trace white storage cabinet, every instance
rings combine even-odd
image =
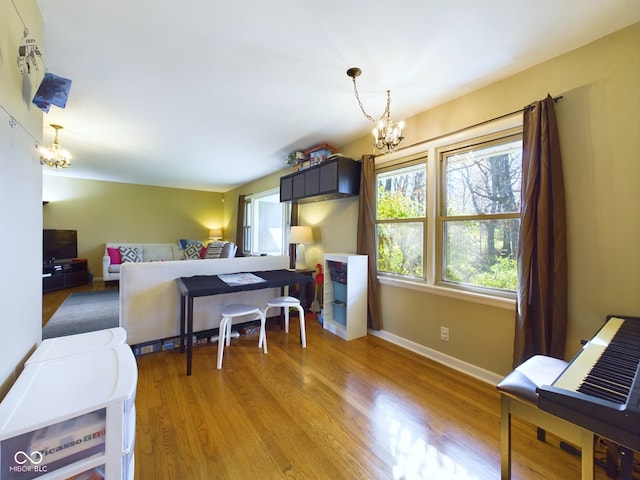
[[[368,257],[364,255],[341,253],[327,253],[324,257],[324,307],[323,328],[347,340],[358,338],[367,335],[367,315]]]
[[[88,472],[81,478],[134,479],[135,408],[135,395],[137,383],[137,365],[130,347],[126,343],[75,355],[60,356],[51,351],[43,352],[49,359],[35,357],[25,368],[0,405],[0,480],[64,479]]]
[[[113,327],[115,328],[106,329],[84,333],[52,338],[43,340],[26,362],[25,365],[70,356],[89,353],[102,349],[109,348],[126,343],[126,331],[121,327]]]

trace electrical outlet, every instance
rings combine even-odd
[[[444,326],[441,326],[440,331],[440,339],[443,341],[448,342],[449,340],[449,328]]]

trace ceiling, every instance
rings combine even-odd
[[[391,113],[395,119],[406,118],[587,43],[640,20],[640,0],[448,0],[397,0],[393,2],[376,0],[232,0],[183,0],[177,3],[158,0],[110,0],[102,3],[83,0],[37,0],[45,22],[44,61],[49,72],[73,80],[66,109],[53,106],[44,119],[43,143],[51,143],[54,132],[48,124],[61,123],[60,144],[74,155],[72,168],[51,174],[91,179],[222,192],[284,168],[287,153],[323,142],[338,146],[368,133],[371,127],[358,108],[346,69],[357,65],[363,72],[356,82],[366,111],[377,118],[384,109],[387,88],[392,91]]]

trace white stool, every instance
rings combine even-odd
[[[538,427],[538,439],[544,442],[544,432],[548,431],[576,445],[581,447],[581,467],[583,480],[592,480],[594,476],[594,434],[576,425],[542,410],[537,407],[538,397],[537,388],[543,385],[551,385],[567,366],[567,362],[552,357],[541,355],[535,355],[520,365],[497,385],[501,395],[501,480],[507,480],[511,478],[511,416],[514,415]]]
[[[267,343],[264,334],[265,326],[265,317],[260,309],[256,306],[243,304],[231,304],[223,307],[222,312],[222,319],[220,323],[219,330],[217,361],[217,370],[222,368],[223,351],[225,342],[228,347],[230,344],[232,319],[236,317],[250,315],[258,315],[261,321],[260,332],[260,341],[258,346],[262,347],[262,340],[264,335],[264,344],[263,348],[265,355],[267,352]]]
[[[267,318],[267,313],[270,308],[284,308],[285,328],[285,332],[289,333],[289,308],[295,308],[299,311],[300,331],[300,335],[302,348],[306,348],[306,336],[305,327],[304,310],[300,303],[300,300],[294,297],[288,296],[280,296],[269,301],[266,306],[263,313],[264,318]],[[266,343],[266,334],[263,336],[263,330],[261,329],[259,344],[261,346],[263,338]]]

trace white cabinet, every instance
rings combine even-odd
[[[325,329],[347,340],[365,336],[367,332],[367,313],[368,259],[366,255],[339,253],[327,253],[324,257],[324,310],[323,325]]]
[[[96,351],[102,349],[109,348],[126,343],[126,331],[121,327],[113,327],[115,328],[106,329],[84,333],[52,338],[43,340],[26,362],[25,365],[43,361],[47,361],[64,357],[79,355]]]
[[[94,472],[90,478],[133,479],[135,428],[135,395],[137,383],[137,365],[130,347],[124,343],[73,355],[62,356],[55,353],[56,344],[52,343],[48,353],[28,363],[0,405],[0,480],[55,479],[66,479],[85,472]]]

